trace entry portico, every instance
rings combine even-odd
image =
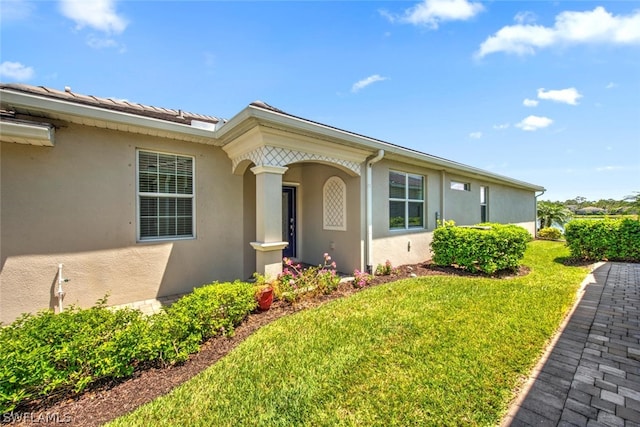
[[[238,127],[232,120],[220,129],[221,134],[227,129],[231,141],[222,147],[232,161],[232,172],[237,175],[243,175],[248,167],[255,176],[255,241],[248,242],[255,251],[255,271],[268,277],[274,277],[282,271],[282,251],[289,243],[283,236],[283,177],[291,164],[305,164],[314,163],[332,166],[352,177],[360,177],[365,160],[371,153],[366,150],[338,145],[333,142],[335,129],[329,128],[322,132],[300,129],[302,122],[291,116],[277,114],[278,110],[261,103],[254,103],[238,116],[250,115],[251,119],[243,118],[243,122]],[[271,114],[264,116],[264,108],[269,108]]]

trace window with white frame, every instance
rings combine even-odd
[[[331,230],[346,231],[346,186],[343,180],[337,176],[333,176],[326,181],[323,187],[323,228],[326,230]]]
[[[138,150],[138,183],[137,187],[138,203],[138,240],[170,239],[194,237],[194,157]]]
[[[389,171],[389,228],[392,230],[418,228],[424,228],[424,177],[419,175],[395,171]]]
[[[485,186],[480,186],[480,204],[481,222],[484,222],[483,223],[488,221],[487,203],[488,193],[488,188]]]
[[[471,189],[471,185],[472,184],[463,182],[455,181],[451,181],[450,186],[451,190],[466,191],[470,191]]]

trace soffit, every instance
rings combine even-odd
[[[19,91],[4,87],[0,89],[3,108],[10,110],[22,115],[33,117],[37,120],[59,120],[83,125],[151,136],[212,145],[222,145],[214,136],[214,131],[172,121],[120,111],[39,94]]]

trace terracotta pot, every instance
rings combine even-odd
[[[261,290],[257,296],[258,307],[264,311],[269,310],[270,307],[273,301],[273,288],[266,288]]]

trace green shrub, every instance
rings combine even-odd
[[[395,272],[390,261],[388,260],[387,259],[384,265],[380,264],[378,264],[375,270],[375,275],[378,276],[386,275],[390,275]]]
[[[538,231],[538,238],[545,240],[558,240],[562,239],[563,236],[561,230],[551,227],[545,227],[547,228],[543,228]]]
[[[286,265],[282,272],[277,277],[273,284],[277,297],[285,300],[289,302],[295,302],[306,296],[313,296],[322,294],[326,295],[331,293],[337,289],[341,279],[336,272],[336,263],[332,260],[328,253],[324,253],[323,258],[323,263],[317,266],[303,267],[302,264],[296,264],[289,258],[284,257],[283,262]]]
[[[588,220],[584,219],[574,220],[565,225],[565,238],[572,257],[587,260],[604,260],[640,262],[640,221],[628,218],[619,219]]]
[[[445,266],[454,266],[466,269],[471,272],[483,272],[491,275],[497,271],[506,269],[515,270],[519,265],[531,236],[524,228],[514,225],[488,223],[473,227],[458,227],[450,220],[434,231],[431,246],[433,253],[433,261],[436,265]]]
[[[150,319],[152,335],[160,348],[154,348],[155,344],[151,343],[151,347],[158,352],[159,359],[166,363],[172,363],[184,361],[192,353],[198,351],[200,344],[215,335],[232,335],[235,327],[256,307],[255,289],[252,284],[240,282],[226,283],[216,283],[197,288],[192,293],[185,296],[180,299],[162,313],[157,314]]]
[[[172,364],[186,360],[189,354],[197,351],[203,341],[217,334],[231,335],[234,329],[256,306],[253,284],[236,282],[207,285],[182,298],[164,312],[148,317],[133,309],[110,309],[105,306],[106,299],[89,309],[69,308],[57,315],[50,311],[44,311],[34,315],[26,314],[0,330],[0,414],[13,410],[20,402],[44,396],[72,392],[79,393],[95,382],[103,379],[129,377],[138,366],[145,364]]]
[[[35,398],[56,392],[82,392],[89,384],[104,378],[122,378],[132,374],[137,364],[148,356],[135,344],[143,339],[149,328],[142,314],[138,310],[126,309],[113,311],[102,305],[97,306],[83,311],[72,306],[57,316],[51,311],[44,311],[35,315],[25,314],[10,325],[0,329],[0,413],[10,411],[22,400]]]

